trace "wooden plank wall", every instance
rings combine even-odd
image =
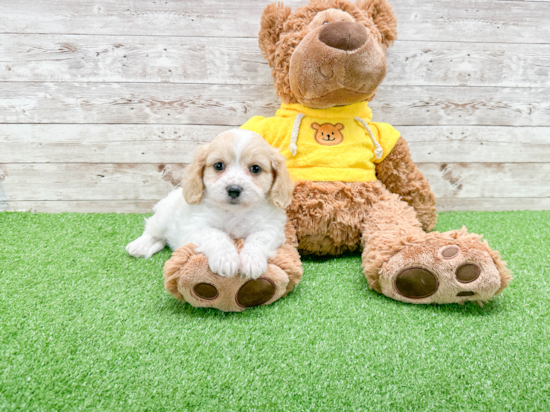
[[[178,181],[197,144],[207,141],[226,128],[240,125],[253,115],[272,115],[280,103],[272,90],[270,72],[259,52],[256,39],[261,12],[269,0],[50,0],[46,2],[0,0],[0,210],[103,212],[145,212]],[[394,124],[409,141],[413,155],[437,194],[439,210],[499,210],[550,209],[550,1],[446,0],[392,0],[399,20],[399,40],[388,54],[388,75],[372,105],[376,120]],[[286,1],[293,9],[307,0]]]

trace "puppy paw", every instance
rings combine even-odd
[[[148,234],[143,234],[142,236],[127,245],[126,248],[127,253],[132,256],[137,257],[150,258],[154,254],[160,251],[165,247],[165,243],[163,240],[159,240],[153,237]]]
[[[261,255],[245,249],[242,249],[240,256],[240,272],[244,277],[252,279],[256,279],[266,272],[268,267],[266,258]]]
[[[239,255],[235,247],[232,244],[231,247],[223,248],[210,253],[207,255],[210,270],[215,273],[221,276],[231,277],[236,275],[239,270],[240,262]]]

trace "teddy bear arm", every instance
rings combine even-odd
[[[376,165],[376,171],[377,177],[386,187],[391,192],[400,195],[402,200],[406,202],[416,210],[417,217],[425,231],[430,231],[435,227],[437,219],[436,204],[436,200],[427,180],[414,163],[410,155],[409,147],[405,139],[400,137],[391,152],[383,161]]]

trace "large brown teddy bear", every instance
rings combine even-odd
[[[362,266],[370,288],[391,298],[410,303],[461,303],[467,301],[486,302],[504,289],[510,278],[509,271],[497,252],[480,240],[481,236],[467,233],[465,229],[443,233],[431,232],[436,223],[435,198],[426,180],[411,159],[407,143],[394,128],[387,124],[374,122],[367,102],[373,99],[386,73],[385,51],[396,39],[396,18],[387,0],[359,0],[355,3],[342,0],[313,0],[294,12],[279,2],[267,6],[262,15],[259,45],[271,68],[277,93],[283,103],[273,118],[254,117],[241,127],[258,132],[287,158],[287,165],[295,184],[293,200],[288,209],[287,243],[277,257],[284,265],[270,265],[272,271],[277,269],[284,282],[279,287],[269,272],[253,284],[241,278],[222,278],[210,272],[204,257],[187,248],[178,250],[166,265],[167,288],[180,298],[182,292],[194,306],[208,306],[226,310],[242,310],[247,306],[270,303],[289,292],[301,277],[301,264],[293,252],[296,245],[301,254],[334,255],[362,249]],[[232,290],[224,301],[204,300],[191,290],[198,284],[209,284],[216,290]],[[252,305],[239,304],[238,292]]]

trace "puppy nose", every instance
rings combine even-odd
[[[351,51],[359,48],[367,41],[367,30],[362,24],[353,22],[332,22],[326,24],[319,33],[319,40],[328,46],[334,48],[346,51]]]
[[[227,187],[227,192],[230,197],[234,199],[240,196],[242,189],[240,186],[235,185],[231,185]]]

